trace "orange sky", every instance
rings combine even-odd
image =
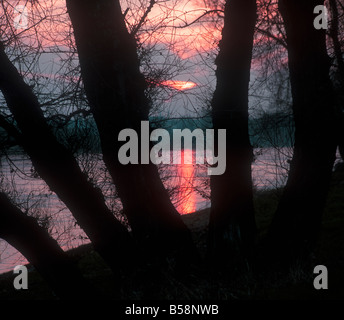
[[[173,55],[189,65],[183,70],[178,70],[171,78],[160,84],[182,91],[199,86],[213,84],[212,74],[214,65],[207,66],[201,59],[218,47],[218,42],[221,37],[221,22],[216,26],[212,22],[207,22],[212,16],[203,17],[201,22],[185,28],[182,27],[198,18],[208,10],[215,9],[210,6],[206,7],[203,0],[170,0],[166,1],[158,0],[149,14],[138,35],[145,47],[156,46],[163,58],[161,60],[164,64],[165,55]],[[32,7],[29,0],[7,0],[9,19],[13,18],[13,8],[17,5],[27,5],[29,16],[29,30],[18,29],[14,31],[19,35],[18,39],[32,47],[42,48],[46,50],[50,47],[64,47],[69,51],[70,44],[68,36],[71,26],[66,9],[65,0],[48,0],[36,1]],[[122,12],[127,12],[126,16],[128,29],[136,25],[143,15],[151,0],[121,0]],[[253,69],[259,69],[260,63],[264,60],[261,55],[259,61],[252,61]],[[262,18],[269,19],[269,14],[260,9]],[[14,30],[11,23],[11,30],[8,29],[4,32],[9,34]],[[259,41],[264,41],[264,36],[260,36]],[[213,64],[212,59],[207,62]],[[266,59],[271,60],[270,55]],[[49,73],[45,69],[43,73]]]
[[[217,47],[218,42],[221,37],[221,31],[222,25],[214,26],[214,23],[206,22],[211,18],[211,14],[202,18],[199,23],[192,24],[191,26],[183,28],[182,27],[194,21],[207,11],[214,9],[214,7],[206,6],[203,0],[172,0],[164,1],[158,0],[149,13],[138,35],[141,41],[147,46],[157,43],[163,44],[182,59],[187,59],[199,53],[207,52]],[[44,47],[55,45],[62,45],[69,46],[65,39],[70,29],[70,23],[66,9],[65,0],[49,0],[35,1],[34,5],[30,5],[31,0],[9,0],[4,2],[7,7],[7,16],[14,21],[13,8],[19,5],[26,5],[28,13],[29,26],[29,30],[25,31],[22,28],[15,31],[12,23],[11,30],[21,35],[23,41],[29,41],[30,38],[38,38],[40,44]],[[126,18],[128,29],[136,25],[143,15],[151,0],[121,0],[122,11],[126,12]],[[269,19],[270,15],[263,10],[261,13],[262,18]]]
[[[219,38],[221,34],[220,30],[215,29],[211,29],[207,23],[197,23],[185,28],[179,28],[195,20],[209,8],[202,6],[203,1],[197,0],[171,0],[167,1],[157,2],[148,15],[145,23],[142,27],[142,31],[139,36],[141,40],[147,45],[158,43],[165,46],[170,51],[184,60],[190,59],[200,52],[206,52],[216,47]],[[13,9],[18,5],[26,5],[28,16],[28,30],[24,30],[20,28],[16,30],[11,25],[11,31],[15,31],[20,36],[20,40],[27,44],[34,45],[41,48],[46,48],[55,46],[70,46],[66,41],[66,36],[70,29],[70,24],[66,9],[65,0],[50,0],[38,1],[33,7],[28,0],[13,0],[8,2],[7,6],[8,16],[14,20]],[[146,7],[140,8],[142,1],[136,0],[122,0],[121,3],[123,12],[129,7],[126,17],[128,24],[128,28],[136,23],[142,16],[150,1],[145,0]],[[194,82],[184,80],[186,79],[176,78],[161,84],[175,88],[177,90],[185,90],[193,88],[198,84]]]
[[[143,41],[147,41],[148,36],[153,38],[149,41],[158,41],[165,44],[183,59],[187,59],[198,52],[202,52],[213,49],[221,34],[221,30],[210,28],[210,25],[204,22],[192,24],[190,27],[182,27],[194,21],[211,8],[204,7],[200,1],[194,0],[173,0],[165,2],[163,5],[156,4],[153,8],[147,18],[147,23],[142,29],[154,30],[154,34],[147,33],[143,33],[141,37]]]
[[[208,30],[209,24],[206,29],[203,23],[197,23],[189,27],[181,28],[184,25],[193,21],[210,8],[199,6],[195,0],[171,0],[159,3],[158,1],[147,16],[146,22],[142,27],[143,33],[139,36],[146,42],[148,37],[173,47],[176,53],[186,58],[195,50],[205,50],[213,48],[213,40],[218,39],[220,35],[220,30]],[[7,14],[13,18],[13,9],[18,5],[25,5],[28,11],[29,27],[31,27],[43,18],[45,19],[35,27],[44,42],[44,45],[49,45],[63,40],[63,36],[68,30],[69,24],[66,9],[65,0],[51,0],[37,1],[35,5],[31,5],[29,0],[12,0],[7,3]],[[139,0],[132,1],[121,1],[122,5],[122,11],[125,11],[129,6],[129,10],[126,15],[128,26],[135,25],[142,16],[146,6],[143,11],[139,6]],[[18,29],[17,33],[23,32],[23,29]],[[149,1],[144,1],[148,5]],[[30,30],[25,33],[30,34]],[[154,33],[148,32],[154,30]]]

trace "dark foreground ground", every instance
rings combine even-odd
[[[322,233],[316,250],[306,266],[296,264],[287,270],[272,272],[268,270],[261,270],[257,272],[243,272],[236,270],[234,274],[229,272],[210,272],[206,269],[202,268],[195,270],[186,278],[177,277],[166,268],[153,268],[153,270],[139,270],[136,276],[125,279],[121,285],[120,294],[114,289],[119,287],[110,271],[89,244],[68,252],[77,262],[84,275],[102,296],[111,299],[144,300],[148,299],[169,300],[265,300],[284,299],[302,300],[306,299],[337,300],[344,300],[344,169],[334,172],[332,184],[324,216]],[[41,299],[52,300],[56,299],[38,273],[32,270],[29,274],[29,289],[19,291],[14,289],[13,284],[14,274],[8,273],[0,276],[0,300],[14,300]],[[259,236],[263,235],[269,225],[281,190],[258,191],[255,198]],[[209,213],[208,209],[182,217],[192,231],[196,243],[203,254],[205,250]],[[313,272],[314,267],[319,264],[324,265],[328,268],[328,290],[316,290],[313,285],[313,281],[316,276]]]

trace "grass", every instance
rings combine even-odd
[[[100,297],[108,299],[119,299],[142,300],[147,299],[170,300],[201,300],[205,299],[220,300],[297,300],[314,299],[318,300],[337,299],[344,300],[344,169],[334,173],[326,207],[323,218],[323,226],[318,245],[307,265],[301,265],[295,264],[286,270],[273,271],[266,269],[259,272],[246,272],[237,270],[233,273],[220,271],[210,271],[203,266],[192,269],[187,276],[175,275],[167,265],[152,265],[148,268],[138,268],[135,273],[128,276],[123,276],[121,286],[112,275],[111,271],[93,249],[91,245],[85,245],[67,252],[77,263],[84,276],[99,293]],[[13,285],[14,274],[8,273],[0,276],[0,300],[52,300],[57,299],[37,272],[33,269],[29,274],[29,290],[14,290]],[[258,228],[258,237],[262,236],[267,230],[282,190],[266,190],[257,192],[255,196],[256,217]],[[209,219],[209,208],[195,213],[183,216],[184,221],[190,229],[200,252],[203,256],[206,252],[207,230]],[[329,275],[329,290],[315,290],[313,286],[314,275],[313,268],[319,264],[325,265],[328,269]]]

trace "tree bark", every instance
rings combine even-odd
[[[333,47],[334,55],[336,63],[335,78],[335,83],[334,88],[336,92],[337,112],[339,120],[339,126],[338,146],[339,150],[342,160],[344,160],[344,136],[343,132],[344,124],[344,60],[342,46],[340,40],[340,36],[339,32],[340,28],[339,21],[339,14],[336,0],[329,0],[330,8],[332,19],[329,34],[331,38],[333,43]],[[342,18],[344,14],[342,11]]]
[[[37,98],[7,57],[2,47],[0,51],[0,89],[3,93],[9,109],[14,117],[18,127],[22,134],[21,142],[24,149],[30,157],[33,164],[39,175],[67,206],[80,226],[85,232],[93,244],[95,249],[113,269],[117,270],[121,263],[126,264],[132,255],[132,240],[127,230],[113,215],[106,205],[101,191],[97,189],[87,180],[87,176],[83,174],[74,157],[64,146],[57,141],[47,124]]]
[[[123,205],[124,211],[135,235],[143,245],[147,245],[148,250],[163,255],[171,251],[185,252],[190,257],[190,252],[194,252],[194,248],[189,231],[171,202],[169,196],[162,183],[157,168],[151,162],[135,164],[122,165],[118,159],[118,151],[123,143],[118,141],[118,134],[122,129],[131,128],[140,134],[141,121],[148,120],[148,115],[150,104],[145,95],[146,82],[139,69],[139,64],[135,39],[127,31],[119,2],[115,0],[109,0],[93,1],[67,0],[67,7],[73,25],[75,38],[78,51],[82,77],[86,93],[99,132],[104,161],[111,175]],[[141,153],[141,141],[138,147]]]
[[[344,61],[343,54],[339,37],[339,14],[337,6],[336,0],[329,0],[330,8],[332,19],[331,27],[330,30],[329,34],[332,39],[333,43],[334,56],[335,56],[337,64],[338,71],[340,74],[342,83],[344,80]],[[340,84],[343,86],[343,83]]]
[[[24,255],[27,259],[37,270],[46,281],[55,294],[61,299],[80,299],[91,298],[93,295],[88,285],[78,269],[63,250],[59,246],[55,240],[50,237],[46,230],[39,226],[34,218],[27,216],[10,201],[4,193],[0,193],[0,236]]]
[[[224,13],[225,17],[221,40],[219,46],[219,53],[216,59],[217,71],[216,69],[217,84],[212,103],[212,113],[214,129],[226,129],[226,169],[225,174],[211,177],[211,208],[209,242],[209,253],[211,257],[215,256],[224,257],[230,260],[230,254],[224,250],[230,249],[232,253],[236,251],[247,256],[253,243],[256,228],[255,223],[253,202],[251,168],[253,157],[252,147],[250,143],[248,127],[248,95],[254,31],[256,19],[256,0],[232,0],[226,2]]]
[[[329,75],[330,60],[327,54],[325,29],[316,30],[313,25],[314,17],[313,10],[316,5],[323,5],[323,1],[313,1],[279,0],[279,8],[284,20],[287,38],[290,77],[293,101],[293,110],[295,125],[295,137],[294,152],[290,167],[288,179],[269,232],[268,241],[271,247],[275,249],[274,256],[289,259],[299,258],[310,251],[314,245],[321,227],[322,215],[326,200],[337,146],[337,135],[338,125],[335,114],[334,101],[334,93]]]

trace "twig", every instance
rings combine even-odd
[[[135,26],[131,32],[131,35],[136,35],[136,34],[141,27],[145,21],[149,13],[152,9],[156,2],[156,0],[151,0],[149,5],[147,9],[141,18],[138,24]]]

